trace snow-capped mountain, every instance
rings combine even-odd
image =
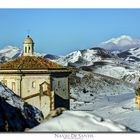
[[[8,46],[4,47],[4,48],[0,50],[0,57],[5,56],[5,57],[13,59],[17,57],[22,55],[22,50],[20,48],[13,46]]]
[[[103,59],[112,58],[116,57],[114,55],[102,48],[92,48],[90,49],[86,49],[73,52],[65,56],[60,58],[57,60],[56,61],[56,62],[65,66],[86,66],[91,65],[95,62],[97,61],[101,61]]]
[[[140,39],[136,39],[131,37],[127,35],[122,35],[122,36],[115,38],[113,38],[104,42],[103,42],[96,46],[109,50],[110,51],[123,51],[131,48],[140,47]]]

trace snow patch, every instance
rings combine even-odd
[[[35,127],[29,131],[34,132],[45,132],[49,131],[66,132],[71,131],[78,132],[82,131],[101,132],[112,132],[110,131],[117,132],[126,132],[130,130],[126,127],[110,120],[101,118],[101,117],[81,111],[64,111],[63,114],[57,117],[42,123],[36,127]]]

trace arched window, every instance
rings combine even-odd
[[[36,82],[34,80],[32,83],[32,88],[35,88],[36,86]]]
[[[30,46],[28,46],[28,52],[30,52]]]
[[[25,53],[27,53],[27,47],[25,47]]]

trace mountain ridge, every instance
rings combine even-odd
[[[46,59],[49,59],[63,65],[68,66],[66,65],[73,66],[82,66],[91,65],[95,62],[100,61],[104,59],[113,59],[120,58],[127,61],[131,62],[135,62],[140,61],[139,54],[140,56],[140,51],[138,52],[134,51],[137,49],[135,48],[140,48],[140,39],[135,39],[128,35],[121,35],[121,36],[114,38],[112,38],[106,41],[100,43],[100,44],[87,49],[79,50],[72,52],[64,56],[60,57],[56,55],[50,54],[45,54],[35,52],[34,55],[37,56],[42,56]],[[9,45],[0,50],[0,57],[6,57],[6,61],[8,61],[17,57],[23,55],[23,50],[15,46]],[[134,54],[137,53],[136,55]]]

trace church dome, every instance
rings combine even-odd
[[[24,43],[25,44],[34,44],[34,43],[31,37],[28,35],[25,40]]]

